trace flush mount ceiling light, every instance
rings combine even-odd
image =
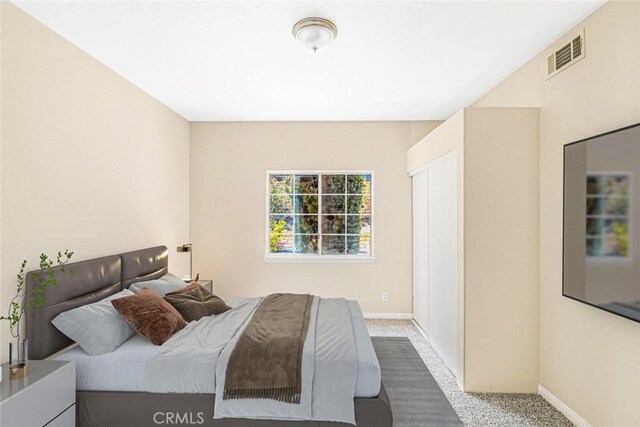
[[[294,25],[293,30],[293,34],[296,40],[304,47],[315,52],[324,48],[332,42],[337,37],[337,28],[332,22],[324,18],[310,17],[301,20]]]

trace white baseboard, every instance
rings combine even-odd
[[[417,330],[422,334],[425,339],[429,342],[429,338],[426,332],[416,321],[413,317],[412,320],[412,321]]]
[[[559,411],[573,423],[578,427],[591,427],[589,423],[581,417],[567,405],[540,384],[538,386],[538,393],[548,402]]]
[[[384,319],[405,320],[409,320],[413,319],[413,313],[363,313],[365,319]]]
[[[426,340],[429,344],[440,360],[444,365],[452,374],[457,380],[457,375],[455,374],[456,370],[452,367],[448,365],[448,364],[442,356],[435,345],[430,340],[428,335],[424,329],[417,323],[415,319],[412,319],[413,324],[420,333]]]

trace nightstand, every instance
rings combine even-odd
[[[206,280],[202,279],[195,282],[197,283],[208,291],[213,293],[213,284],[211,280]]]
[[[75,427],[75,395],[76,391],[75,362],[59,361],[30,361],[28,367],[28,377],[13,380],[9,379],[9,369],[8,364],[2,365],[2,380],[0,384],[0,425],[10,427],[32,427],[37,426],[58,427]]]

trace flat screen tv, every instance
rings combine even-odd
[[[592,306],[635,321],[640,323],[640,123],[565,145],[564,152],[563,290],[563,295]]]

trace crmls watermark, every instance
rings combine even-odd
[[[197,425],[204,424],[204,416],[203,412],[199,412],[195,413],[191,412],[155,412],[153,418],[154,423],[160,425]]]

